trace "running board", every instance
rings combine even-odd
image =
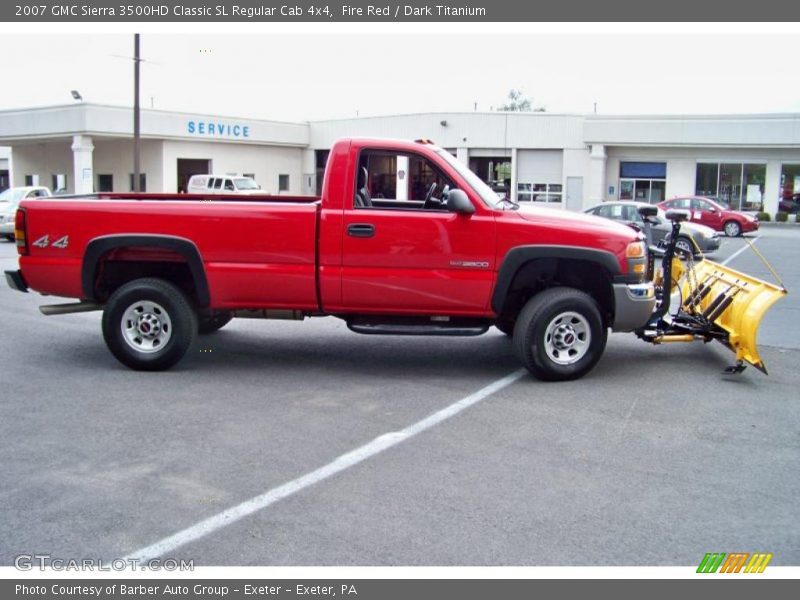
[[[376,335],[431,336],[479,336],[489,330],[490,324],[486,320],[463,318],[451,319],[447,317],[416,318],[388,317],[383,319],[371,317],[362,317],[347,319],[347,325],[350,330],[359,334]]]

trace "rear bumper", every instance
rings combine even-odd
[[[14,236],[14,227],[15,225],[13,221],[9,221],[0,223],[0,235],[7,236]]]
[[[8,270],[4,272],[6,280],[9,286],[13,289],[17,291],[24,292],[28,292],[28,286],[20,270]]]
[[[708,238],[703,240],[698,244],[704,253],[710,253],[718,250],[721,244],[721,239],[717,236],[718,237]]]
[[[649,320],[654,311],[656,301],[653,284],[650,282],[634,284],[613,284],[615,304],[615,319],[611,329],[616,332],[626,332],[633,331],[645,325]]]

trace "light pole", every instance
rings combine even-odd
[[[133,191],[137,193],[140,192],[140,104],[139,100],[140,68],[140,34],[136,33],[134,36],[134,118],[133,122],[134,138],[134,154],[133,177]]]

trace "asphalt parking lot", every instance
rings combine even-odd
[[[774,552],[773,565],[800,565],[800,409],[796,383],[800,273],[800,229],[762,227],[756,247],[772,260],[790,292],[765,318],[759,339],[770,376],[749,369],[735,378],[720,373],[733,357],[720,345],[647,346],[630,335],[612,334],[605,356],[591,375],[575,383],[545,384],[524,376],[448,418],[317,482],[309,482],[228,526],[214,516],[313,472],[373,440],[400,431],[519,370],[508,339],[494,330],[479,338],[410,338],[357,336],[333,318],[300,322],[235,321],[213,336],[204,337],[178,367],[167,373],[129,372],[112,358],[101,339],[99,313],[44,318],[36,307],[50,300],[0,287],[0,348],[3,387],[0,397],[0,565],[11,565],[18,554],[44,553],[63,558],[114,558],[133,554],[207,518],[216,524],[165,556],[194,559],[196,565],[696,565],[706,552]],[[756,257],[745,251],[729,264],[758,276],[769,276]],[[14,245],[0,241],[0,268],[15,267]],[[745,242],[726,238],[716,260],[731,257]]]

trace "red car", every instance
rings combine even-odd
[[[691,211],[690,221],[708,226],[717,231],[723,231],[728,237],[736,237],[744,233],[757,231],[759,227],[758,218],[742,212],[729,209],[709,198],[697,196],[671,198],[656,205],[664,210],[675,209],[685,209]]]

